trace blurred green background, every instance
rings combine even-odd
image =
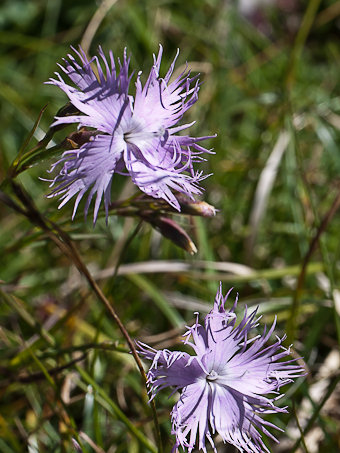
[[[95,54],[99,45],[119,57],[127,47],[133,69],[147,75],[160,42],[164,46],[163,75],[179,49],[176,71],[187,62],[193,73],[199,72],[203,82],[198,101],[183,121],[196,121],[190,132],[196,136],[218,134],[208,143],[215,151],[200,168],[213,175],[201,183],[205,189],[203,199],[218,209],[217,215],[210,219],[173,216],[197,245],[198,253],[192,257],[144,223],[136,237],[131,236],[137,223],[136,219],[111,217],[107,228],[102,216],[94,229],[90,218],[84,222],[81,212],[71,223],[72,203],[57,211],[58,200],[45,198],[49,184],[43,181],[54,158],[47,150],[41,162],[17,177],[40,211],[70,234],[82,258],[121,317],[131,336],[158,347],[178,347],[185,325],[191,323],[194,311],[208,312],[221,279],[225,293],[232,285],[240,295],[239,307],[260,305],[263,323],[271,323],[277,314],[279,336],[288,331],[287,347],[293,341],[297,357],[303,356],[310,375],[289,388],[280,404],[289,406],[289,415],[269,419],[287,431],[279,435],[280,445],[267,444],[276,452],[336,452],[340,451],[339,372],[340,254],[339,233],[340,175],[339,136],[340,122],[339,53],[340,1],[239,1],[195,0],[188,2],[164,0],[134,1],[3,0],[0,6],[0,95],[1,101],[0,182],[6,178],[7,171],[46,103],[46,107],[30,147],[43,137],[58,110],[66,103],[66,96],[54,86],[44,84],[73,46],[81,44],[90,56]],[[24,452],[75,452],[74,438],[85,452],[149,452],[145,444],[136,438],[117,411],[118,406],[139,431],[153,442],[152,419],[132,357],[122,351],[126,348],[118,328],[72,264],[40,229],[5,203],[0,203],[1,226],[0,245],[0,451],[5,453]],[[169,412],[175,399],[165,392],[156,399],[166,453],[171,449]],[[112,199],[121,198],[128,189],[128,178],[117,177],[113,185]],[[10,186],[3,184],[3,193],[17,199]],[[52,139],[58,144],[66,135],[63,130]],[[218,443],[218,452],[234,450]],[[116,264],[121,263],[116,279],[112,277]],[[301,435],[295,418],[306,432]]]

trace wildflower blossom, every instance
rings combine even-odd
[[[280,387],[291,382],[295,378],[304,374],[304,369],[294,363],[296,359],[280,360],[290,354],[290,350],[283,348],[282,343],[285,338],[277,338],[275,343],[268,345],[267,343],[275,328],[275,320],[268,332],[265,326],[263,335],[258,335],[251,339],[248,338],[251,330],[258,326],[257,309],[248,315],[247,309],[242,320],[237,326],[235,311],[237,300],[229,311],[225,312],[225,303],[230,292],[223,298],[221,286],[215,298],[213,310],[206,316],[204,327],[197,322],[185,334],[185,342],[193,348],[195,355],[190,355],[185,352],[162,350],[158,351],[142,343],[138,344],[140,353],[143,357],[153,361],[148,373],[148,383],[151,388],[152,398],[163,388],[172,387],[176,390],[181,390],[180,398],[172,410],[172,432],[176,437],[175,449],[180,446],[191,453],[197,441],[197,447],[205,452],[207,439],[216,453],[212,435],[218,433],[224,441],[234,445],[240,452],[259,453],[268,450],[263,441],[260,430],[274,440],[278,441],[266,428],[278,428],[262,418],[263,414],[287,412],[286,407],[277,407],[274,402],[282,396],[279,392]]]
[[[76,196],[73,213],[73,218],[83,196],[88,192],[85,208],[86,216],[95,193],[94,221],[96,221],[100,205],[103,198],[107,218],[111,197],[111,185],[114,173],[130,175],[134,183],[146,194],[155,198],[162,198],[179,211],[181,206],[172,191],[177,191],[187,195],[193,199],[193,195],[202,193],[199,183],[204,177],[201,172],[194,172],[193,163],[203,160],[201,154],[209,151],[198,144],[207,136],[198,138],[177,134],[194,123],[177,125],[182,116],[197,100],[199,88],[198,77],[190,77],[190,73],[186,71],[170,82],[178,52],[164,79],[159,76],[162,54],[162,46],[143,87],[141,80],[141,71],[137,76],[134,97],[129,94],[129,86],[132,77],[129,73],[129,60],[125,51],[122,63],[118,58],[118,67],[111,51],[107,60],[101,48],[98,49],[102,64],[96,55],[90,62],[81,48],[79,52],[73,49],[80,62],[71,54],[64,61],[64,66],[60,65],[61,70],[73,81],[74,87],[65,82],[59,73],[47,83],[56,85],[66,93],[71,103],[80,113],[56,117],[53,127],[61,124],[76,123],[79,127],[92,128],[94,132],[90,140],[77,149],[69,150],[52,166],[51,171],[59,167],[59,172],[50,185],[55,187],[49,196],[62,196],[59,208],[66,204],[72,197]],[[91,63],[95,63],[96,72],[92,67]]]

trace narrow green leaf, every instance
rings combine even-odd
[[[155,445],[148,439],[145,436],[125,415],[118,406],[107,394],[100,385],[96,383],[88,373],[80,367],[76,366],[77,370],[83,379],[95,389],[96,391],[110,407],[113,411],[117,418],[122,421],[133,435],[147,448],[153,453],[157,453],[157,449]],[[93,397],[97,397],[95,393]]]
[[[185,323],[183,319],[175,309],[169,305],[166,299],[153,283],[144,276],[136,274],[130,274],[125,277],[127,278],[148,295],[162,312],[164,315],[174,327],[182,327]]]

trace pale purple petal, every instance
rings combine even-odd
[[[56,117],[55,125],[66,123],[79,123],[79,126],[93,127],[100,131],[112,134],[117,125],[122,121],[122,111],[129,110],[131,101],[128,96],[129,79],[128,72],[129,60],[124,53],[123,63],[117,76],[116,68],[112,53],[110,51],[110,66],[100,48],[100,54],[106,70],[104,75],[97,57],[95,56],[90,62],[81,48],[79,52],[74,49],[73,50],[81,61],[81,65],[79,65],[73,55],[69,53],[68,60],[64,59],[64,66],[58,65],[61,69],[71,80],[77,87],[73,87],[65,82],[59,73],[56,73],[57,79],[51,78],[49,83],[56,85],[66,93],[71,103],[84,115],[60,117]],[[91,65],[94,61],[99,77],[99,81]]]
[[[181,395],[180,399],[174,407],[172,412],[173,432],[176,436],[177,440],[177,445],[186,446],[189,453],[193,450],[197,437],[198,439],[199,448],[206,452],[205,441],[206,437],[211,438],[211,434],[209,430],[208,420],[210,400],[210,390],[206,384],[205,379],[201,379],[185,388]]]
[[[127,169],[130,174],[133,181],[140,189],[148,195],[157,198],[162,198],[180,212],[180,205],[172,191],[177,191],[185,194],[192,199],[194,194],[201,194],[198,184],[200,178],[199,174],[193,177],[181,172],[175,168],[157,166],[148,162],[137,146],[129,144],[126,149],[124,156]]]
[[[193,379],[199,379],[200,377],[204,377],[204,372],[196,358],[184,352],[172,352],[168,350],[157,351],[142,343],[138,343],[139,351],[142,356],[148,360],[152,360],[152,364],[149,371],[148,382],[152,387],[154,392],[158,391],[162,388],[172,386],[179,389],[191,384]]]
[[[79,150],[69,151],[64,154],[61,160],[56,163],[53,168],[58,165],[62,165],[60,172],[52,182],[51,186],[57,185],[49,196],[61,195],[61,201],[60,208],[78,193],[75,203],[73,215],[74,216],[80,201],[83,197],[85,193],[89,191],[85,208],[85,214],[87,215],[90,203],[96,193],[96,198],[94,212],[94,221],[96,221],[101,200],[103,197],[106,211],[108,211],[111,195],[110,191],[112,178],[121,159],[124,151],[125,143],[119,136],[115,137],[104,135],[98,135],[90,141],[82,146]]]

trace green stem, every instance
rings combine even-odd
[[[331,395],[335,389],[337,385],[340,380],[340,375],[336,375],[338,376],[333,377],[326,393],[319,404],[315,409],[312,416],[309,420],[306,426],[303,431],[303,437],[307,436],[306,435],[313,426],[315,421],[319,415],[320,412],[323,406]],[[297,450],[301,441],[301,436],[295,443],[290,452],[293,453]]]
[[[289,68],[286,80],[287,87],[291,87],[294,81],[295,77],[296,67],[299,60],[305,43],[314,21],[314,19],[318,10],[321,0],[310,0],[298,31],[295,41],[292,53],[291,52],[290,61],[288,67]]]
[[[112,409],[115,414],[127,427],[134,436],[153,453],[157,453],[157,449],[144,435],[140,430],[135,427],[116,404],[106,393],[98,384],[95,380],[92,379],[90,375],[86,373],[84,369],[76,365],[77,370],[84,380],[93,387],[100,396]]]
[[[289,320],[287,324],[287,336],[289,341],[293,341],[295,333],[298,313],[299,309],[301,294],[303,287],[306,274],[307,268],[312,256],[316,249],[319,243],[320,238],[322,234],[325,230],[339,208],[340,206],[340,190],[335,198],[331,207],[324,217],[316,233],[309,246],[309,248],[304,258],[301,269],[298,279],[291,308],[290,316]]]
[[[147,377],[133,341],[129,335],[124,325],[115,310],[94,279],[80,256],[69,235],[58,226],[51,221],[47,219],[38,211],[29,195],[24,190],[22,186],[12,181],[12,187],[18,198],[22,203],[26,210],[20,208],[22,213],[34,224],[46,232],[47,236],[54,242],[64,255],[68,257],[71,262],[75,265],[79,272],[83,275],[98,298],[105,306],[116,323],[129,346],[133,357],[141,374],[146,389],[147,391]],[[161,441],[159,425],[154,401],[150,401],[156,433],[157,442],[159,447],[159,453],[163,452]]]

